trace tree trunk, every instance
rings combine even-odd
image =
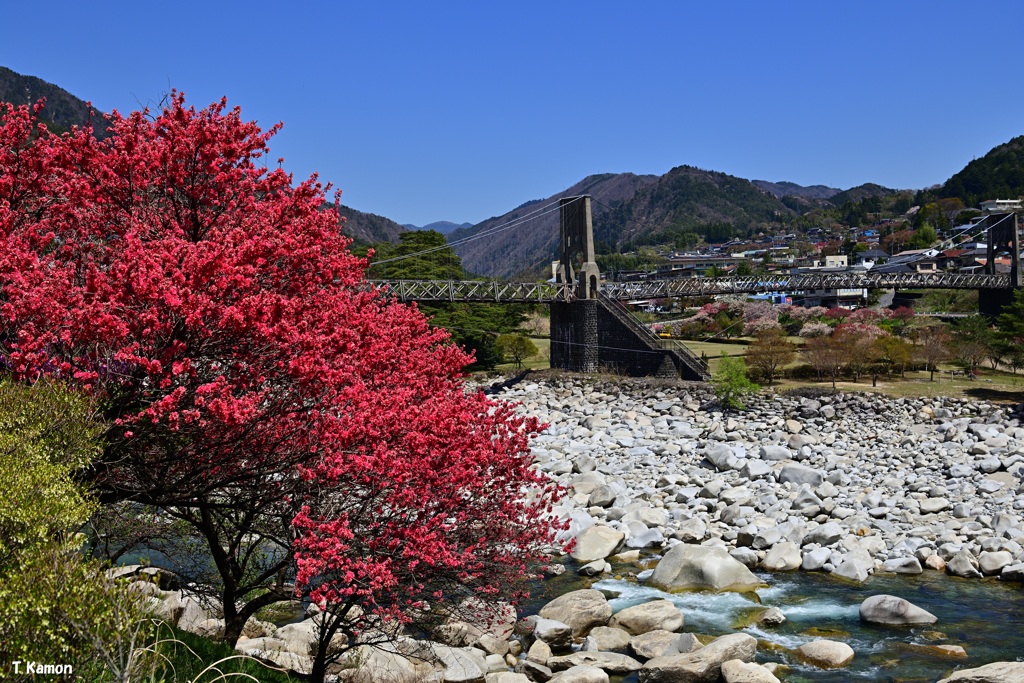
[[[326,613],[321,612],[322,619],[318,625],[317,642],[316,651],[313,658],[310,679],[311,683],[321,683],[325,680],[331,640],[337,632],[342,621],[342,617],[334,616],[328,619]]]
[[[225,626],[223,638],[223,641],[233,648],[242,634],[245,624],[248,619],[248,615],[242,615],[232,604],[224,603],[224,622]]]

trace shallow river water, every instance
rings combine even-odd
[[[957,668],[971,668],[995,661],[1024,660],[1024,588],[994,580],[958,579],[930,571],[916,577],[880,575],[870,577],[864,584],[854,585],[818,572],[758,573],[768,586],[757,591],[756,596],[733,593],[687,593],[671,594],[624,579],[604,579],[590,586],[606,592],[615,611],[653,599],[668,598],[685,614],[685,631],[699,634],[720,635],[736,631],[747,632],[759,640],[757,662],[782,662],[791,668],[778,676],[789,683],[859,681],[936,681]],[[882,627],[860,623],[858,606],[865,598],[882,593],[897,595],[933,613],[939,622],[927,627]],[[827,671],[803,665],[787,652],[818,637],[846,642],[857,652],[853,663],[843,669]],[[534,611],[559,594],[583,587],[571,563],[565,575],[545,581],[531,605]],[[787,616],[787,623],[774,627],[746,625],[753,614],[773,605]],[[968,659],[946,659],[926,648],[935,645],[959,645],[967,651]],[[635,675],[612,680],[636,681]]]

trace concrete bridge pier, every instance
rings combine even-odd
[[[1013,303],[1014,297],[1015,289],[978,289],[978,303],[979,313],[993,318],[998,316],[1003,312],[1004,308]]]
[[[551,366],[581,372],[595,372],[598,368],[599,356],[598,301],[599,276],[593,235],[591,211],[591,196],[566,197],[560,200],[560,258],[556,278],[559,283],[572,285],[574,297],[572,301],[553,303],[551,307]]]
[[[602,365],[632,375],[682,376],[696,380],[708,379],[707,366],[683,347],[667,349],[662,347],[662,340],[645,327],[634,320],[626,307],[602,296],[600,292],[600,273],[597,265],[592,226],[590,196],[562,198],[560,207],[561,249],[556,281],[572,289],[567,301],[551,303],[551,366],[577,372],[595,372]]]
[[[584,299],[567,303],[559,302],[551,304],[551,366],[577,372],[595,372],[598,368],[599,354],[598,301],[593,299]]]

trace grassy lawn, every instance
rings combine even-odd
[[[745,356],[747,349],[747,344],[729,343],[724,343],[711,341],[677,340],[682,342],[685,346],[698,356],[705,358],[712,373],[716,372],[722,356],[739,357]]]
[[[878,377],[877,386],[872,387],[870,375],[855,383],[846,378],[837,382],[837,389],[844,391],[863,391],[908,398],[940,396],[981,400],[1000,403],[1024,403],[1024,375],[1016,375],[1006,372],[980,368],[978,380],[971,380],[961,376],[951,376],[950,372],[955,366],[943,365],[940,372],[935,372],[935,381],[929,381],[930,373],[922,371],[908,371],[904,380],[896,376],[890,381],[883,375]],[[830,381],[776,379],[773,389],[782,390],[808,386],[830,388]]]
[[[929,381],[930,373],[922,371],[907,371],[904,378],[894,376],[892,380],[887,380],[884,375],[878,377],[877,386],[872,386],[870,375],[855,383],[846,377],[837,382],[837,389],[845,391],[866,391],[898,397],[920,397],[943,396],[974,399],[1004,403],[1024,403],[1024,375],[984,368],[979,368],[979,378],[975,380],[968,379],[961,374],[951,376],[951,371],[960,369],[950,364],[942,364],[933,381]],[[698,355],[705,354],[712,372],[716,372],[722,353],[732,356],[744,356],[746,351],[746,345],[686,340],[685,345]],[[780,390],[809,386],[831,388],[831,381],[797,380],[776,378],[773,389]],[[799,357],[789,368],[801,366],[805,364]],[[789,339],[800,346],[805,340],[798,338]]]
[[[957,370],[956,366],[945,364],[940,366],[941,372],[935,372],[935,381],[929,381],[929,372],[909,370],[902,379],[895,375],[891,381],[880,375],[876,386],[872,386],[870,375],[855,383],[847,377],[841,378],[836,385],[838,390],[872,392],[897,397],[920,397],[943,396],[972,399],[1003,403],[1024,403],[1024,375],[981,368],[978,379],[970,380],[961,375],[951,376],[951,371]],[[742,344],[685,340],[684,344],[698,356],[705,354],[712,372],[716,372],[723,353],[733,357],[745,355],[747,346]],[[521,370],[542,370],[550,368],[550,340],[546,338],[532,338],[539,351],[538,355],[525,360]],[[776,378],[772,389],[784,390],[802,387],[831,388],[831,381],[800,380]],[[518,372],[512,363],[497,366],[497,371],[504,373]],[[797,367],[805,364],[799,357],[790,367]],[[799,338],[790,338],[795,343],[806,341]]]

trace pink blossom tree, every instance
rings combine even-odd
[[[265,605],[294,596],[288,584],[298,565],[297,587],[326,605],[344,603],[399,619],[424,605],[463,597],[469,590],[496,595],[513,585],[537,550],[551,540],[550,525],[536,522],[558,492],[531,469],[527,440],[540,426],[464,387],[462,369],[471,359],[411,306],[402,305],[365,285],[363,260],[353,257],[316,177],[297,183],[281,169],[269,170],[260,162],[277,127],[264,131],[222,102],[197,111],[176,92],[162,111],[110,116],[108,137],[100,141],[88,127],[57,136],[38,123],[30,109],[7,106],[0,114],[0,365],[24,383],[50,374],[93,393],[108,425],[90,482],[105,501],[128,501],[155,506],[190,526],[217,572],[227,641],[234,643],[248,618]]]

